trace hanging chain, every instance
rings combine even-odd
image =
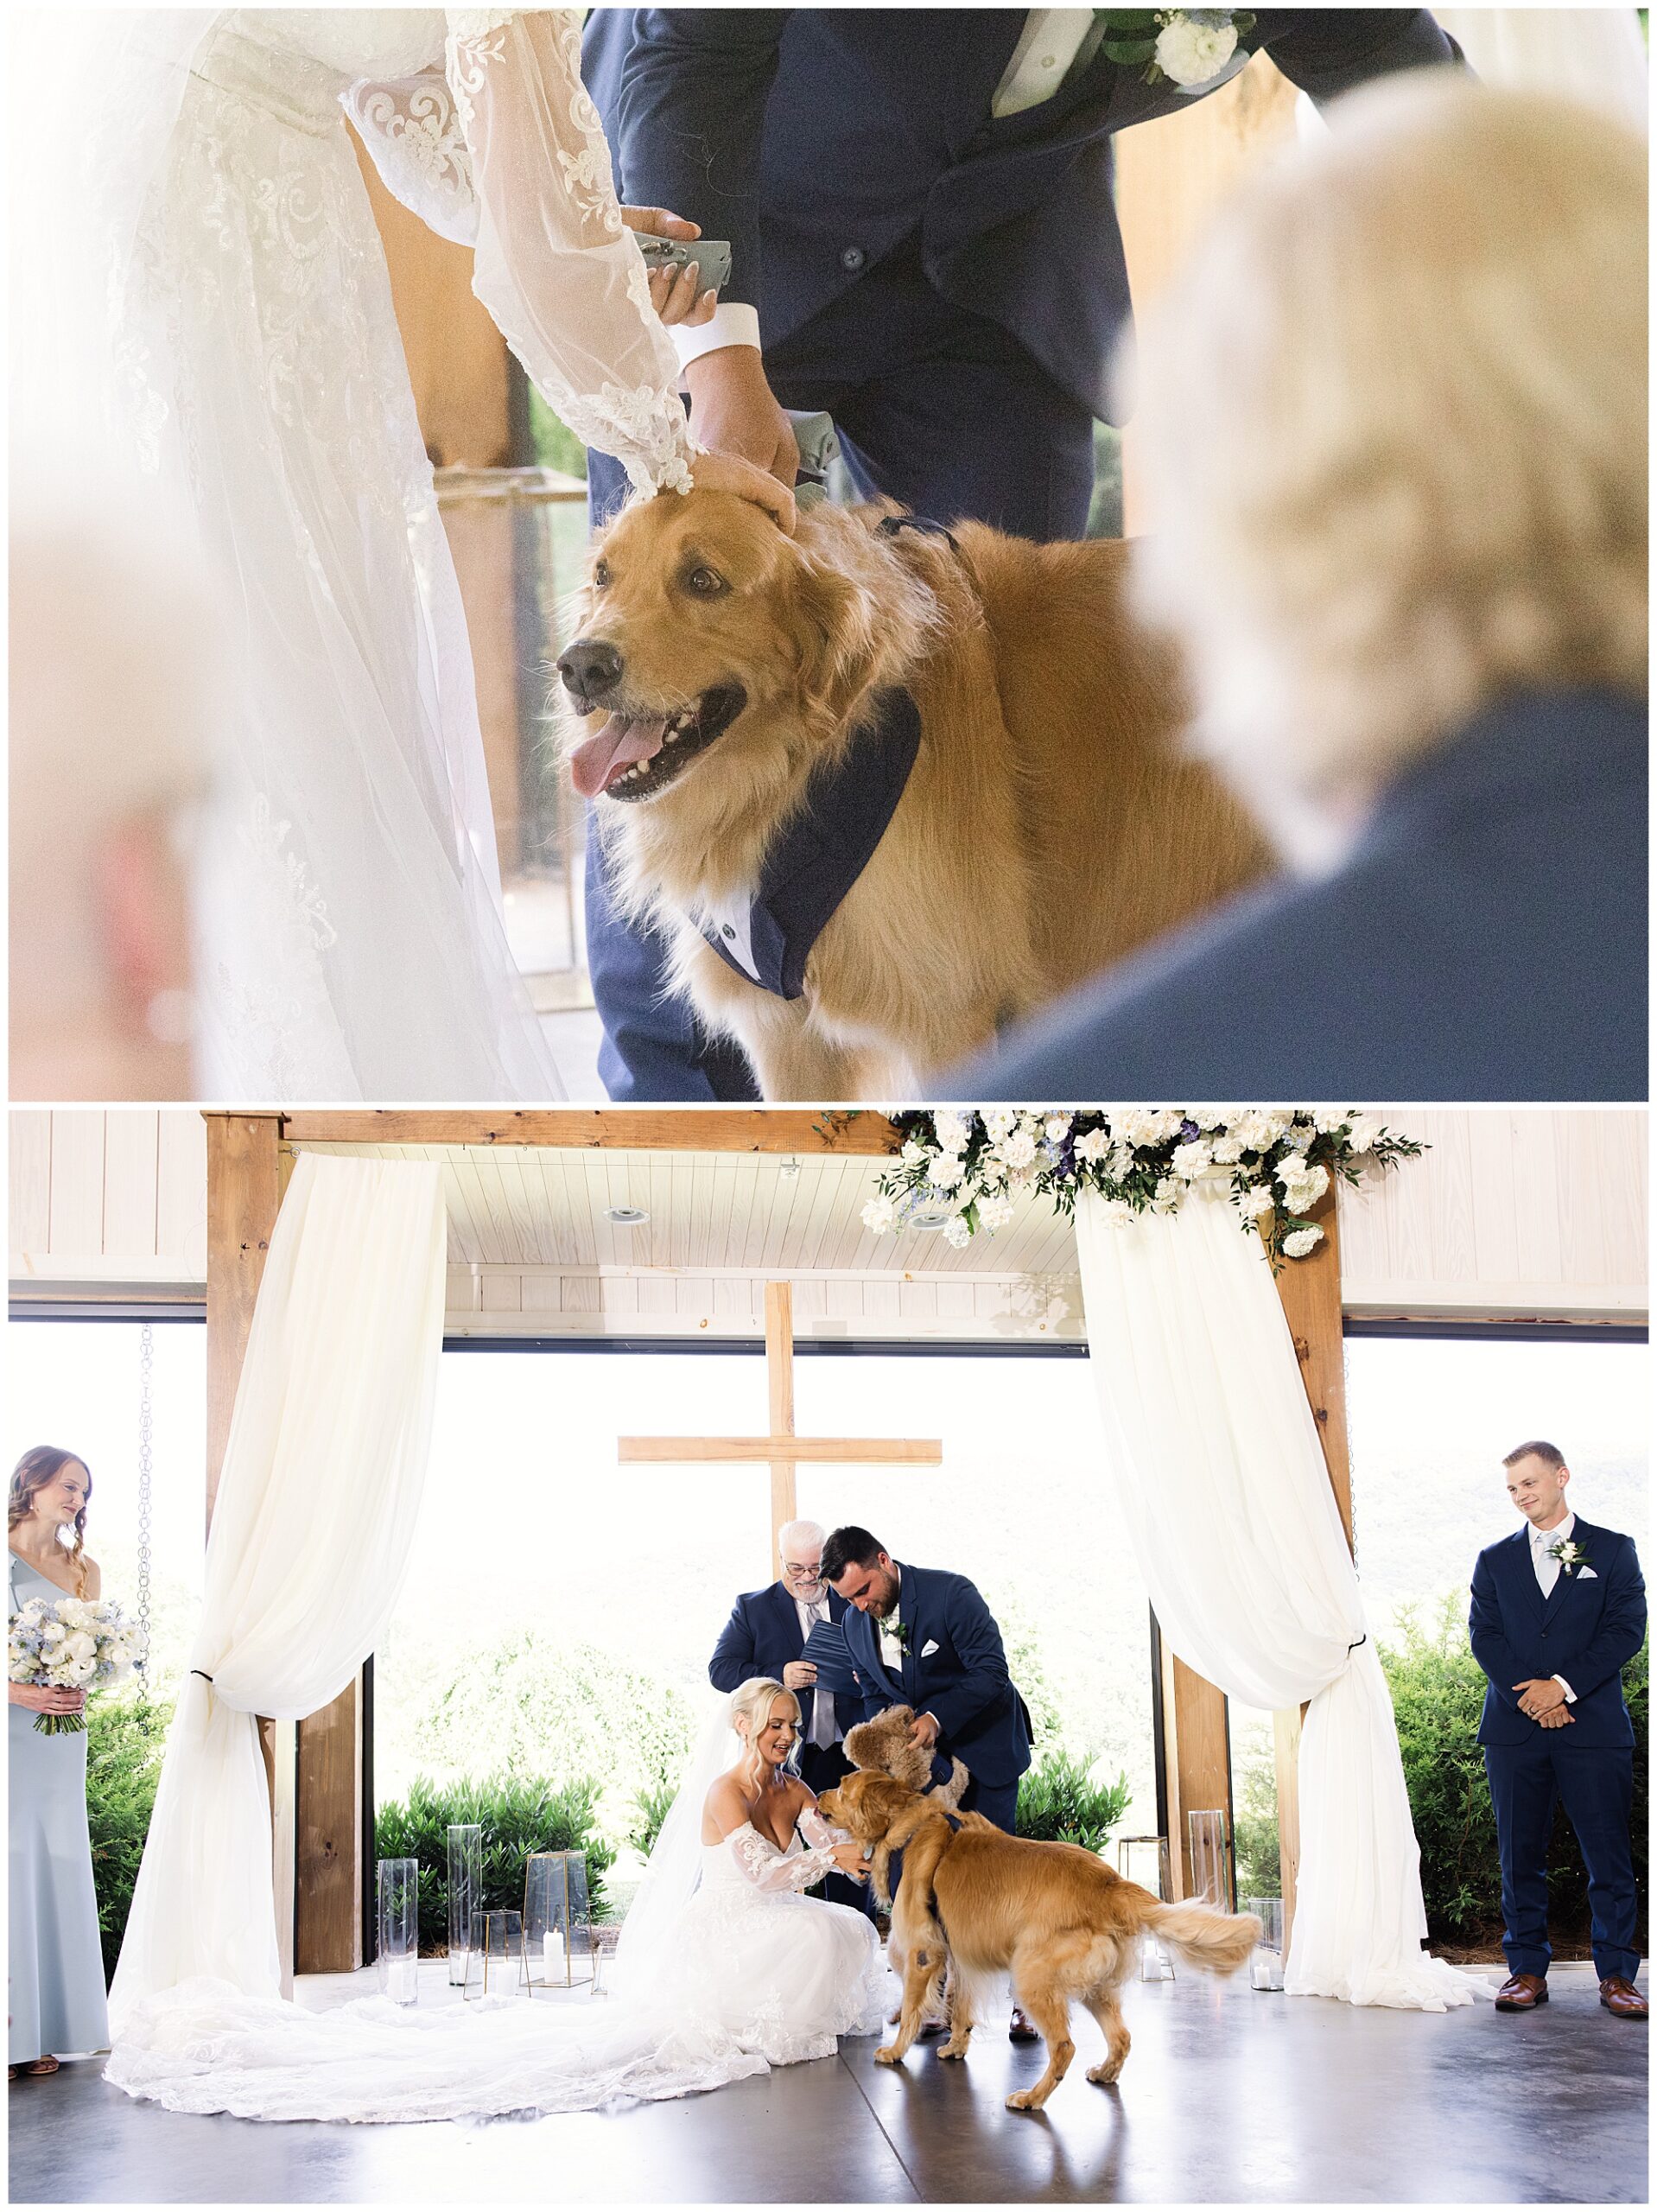
[[[153,1324],[145,1323],[141,1325],[139,1354],[138,1484],[137,1515],[137,1615],[146,1656],[136,1662],[141,1694],[147,1701],[149,1681],[148,1654],[150,1592],[151,1528],[151,1498],[153,1461],[153,1416],[152,1396],[154,1342]]]

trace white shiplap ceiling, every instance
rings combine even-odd
[[[919,1275],[1069,1274],[1076,1268],[1074,1228],[1045,1200],[1022,1199],[1009,1227],[956,1253],[936,1231],[874,1236],[861,1224],[861,1208],[874,1192],[880,1163],[866,1158],[802,1157],[792,1177],[778,1156],[723,1153],[563,1149],[523,1146],[352,1145],[306,1142],[302,1150],[437,1160],[443,1167],[448,1211],[451,1264],[476,1262],[528,1268],[652,1267],[758,1272],[846,1271]],[[640,1207],[651,1216],[647,1224],[627,1229],[605,1218],[606,1207]]]

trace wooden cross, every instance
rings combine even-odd
[[[797,1514],[796,1471],[799,1463],[941,1465],[942,1445],[938,1440],[801,1438],[795,1433],[791,1284],[777,1281],[765,1285],[765,1351],[770,1402],[770,1435],[706,1438],[663,1436],[622,1437],[618,1440],[620,1464],[768,1463],[770,1467],[773,1559],[777,1573],[781,1574],[778,1533]]]

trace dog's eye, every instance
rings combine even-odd
[[[727,588],[725,581],[714,571],[705,566],[700,566],[691,571],[687,580],[689,588],[697,595],[709,598],[719,595]]]
[[[595,563],[593,574],[593,581],[595,587],[600,588],[607,587],[611,581],[611,571],[607,562],[600,557]]]

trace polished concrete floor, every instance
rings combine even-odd
[[[1134,2046],[1120,2087],[1101,2090],[1083,2078],[1101,2053],[1098,2030],[1078,2015],[1074,2069],[1040,2117],[1007,2113],[1003,2096],[1037,2076],[1042,2056],[981,2030],[966,2065],[942,2065],[921,2045],[899,2072],[875,2066],[873,2041],[846,2043],[840,2057],[793,2067],[683,2102],[469,2127],[278,2125],[173,2115],[105,2087],[97,2059],[67,2063],[57,2077],[12,2085],[10,2093],[11,2202],[1644,2202],[1647,2196],[1647,2031],[1602,2011],[1591,1973],[1556,1967],[1551,2005],[1533,2016],[1501,2016],[1486,2004],[1440,2016],[1365,2010],[1190,1979],[1131,1990],[1127,2009]]]

